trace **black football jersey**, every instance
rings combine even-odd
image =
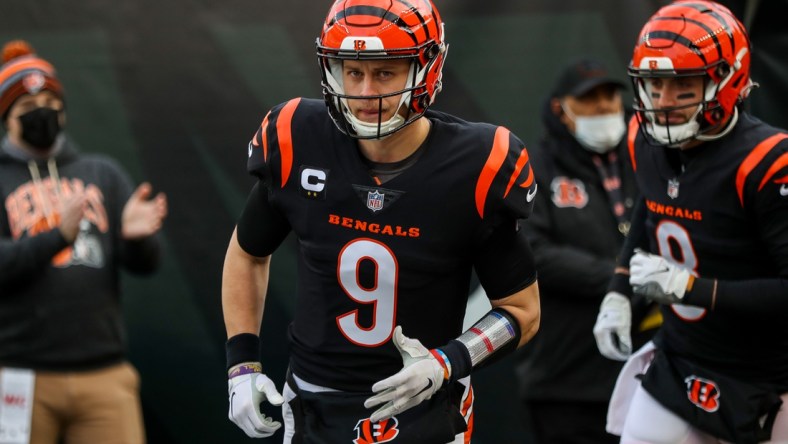
[[[322,101],[300,98],[277,106],[266,116],[249,146],[248,170],[267,188],[267,205],[289,230],[271,229],[267,236],[277,238],[265,244],[275,246],[290,229],[297,236],[298,272],[296,311],[290,329],[292,371],[308,382],[344,390],[368,391],[373,383],[397,372],[402,366],[401,356],[389,341],[395,326],[401,325],[406,336],[417,338],[428,348],[438,347],[461,334],[472,268],[486,270],[478,276],[491,299],[505,297],[533,283],[536,277],[533,267],[513,267],[509,258],[531,254],[516,221],[529,216],[536,187],[526,148],[504,127],[465,122],[444,113],[428,112],[432,127],[417,161],[399,175],[379,186],[371,177],[354,140],[337,131]],[[491,252],[488,240],[500,232],[511,233],[510,254]],[[260,249],[240,237],[239,243],[256,256],[271,254],[274,248]],[[499,257],[510,263],[492,263]]]
[[[730,134],[681,153],[677,149],[650,146],[637,128],[636,119],[630,126],[630,153],[647,210],[646,227],[651,252],[661,255],[693,271],[697,276],[732,281],[788,277],[788,142],[786,133],[743,113]],[[662,306],[664,322],[656,340],[669,350],[696,359],[730,375],[761,382],[788,383],[788,335],[784,326],[784,313],[775,313],[771,320],[740,313],[725,313],[684,305]],[[748,294],[739,294],[735,297],[747,298]]]

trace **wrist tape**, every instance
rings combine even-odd
[[[455,381],[469,375],[472,369],[485,362],[494,355],[498,358],[515,349],[519,342],[520,334],[519,324],[508,312],[502,309],[497,308],[490,311],[475,324],[458,338],[435,350],[441,354],[432,353],[448,373],[450,381]]]
[[[262,373],[262,368],[261,363],[257,362],[247,362],[240,364],[236,365],[230,368],[228,372],[228,379],[238,376],[254,373]]]
[[[226,365],[228,370],[234,366],[241,363],[256,362],[260,361],[260,341],[257,335],[249,333],[241,333],[228,339],[225,345],[226,351]]]

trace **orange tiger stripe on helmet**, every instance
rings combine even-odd
[[[727,9],[710,2],[689,1],[675,3],[657,13],[647,24],[642,31],[639,40],[644,44],[639,48],[643,51],[652,51],[653,55],[671,57],[682,69],[707,67],[714,61],[733,55],[738,48],[733,33],[734,28],[739,29],[738,22]],[[676,43],[690,50],[689,52],[680,47],[673,47]]]
[[[725,6],[706,0],[688,0],[675,2],[662,8],[653,15],[642,29],[637,41],[628,73],[635,81],[638,102],[636,108],[639,118],[644,121],[650,102],[638,80],[650,77],[665,77],[703,75],[714,84],[715,90],[712,97],[706,97],[699,103],[703,105],[701,124],[701,133],[715,129],[730,119],[734,113],[736,105],[747,96],[753,85],[750,79],[750,42],[743,25]]]
[[[335,2],[328,14],[324,27],[324,38],[322,42],[324,46],[336,48],[341,46],[343,38],[348,35],[369,37],[374,36],[381,38],[385,48],[390,49],[413,47],[426,40],[439,38],[441,32],[439,28],[441,21],[437,11],[432,5],[430,1],[418,0],[409,3],[399,0],[372,1],[366,0],[340,0]],[[344,33],[339,33],[326,32],[332,27],[337,25],[342,26]],[[385,21],[396,26],[383,26]],[[429,11],[428,15],[423,15],[420,11]]]
[[[423,116],[442,88],[442,69],[448,47],[444,41],[443,24],[438,11],[430,0],[338,0],[333,4],[326,17],[321,35],[317,40],[317,53],[321,68],[323,93],[329,109],[329,114],[340,131],[352,137],[362,139],[374,139],[381,138],[398,131]],[[404,87],[401,91],[405,96],[407,114],[404,122],[380,122],[376,131],[358,125],[348,108],[342,102],[347,97],[337,63],[343,60],[390,60],[394,59],[411,61],[414,72],[413,83]],[[373,99],[382,99],[380,95],[369,95]]]

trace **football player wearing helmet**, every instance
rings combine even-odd
[[[628,233],[630,213],[638,193],[627,151],[625,110],[622,95],[625,83],[612,76],[601,61],[585,57],[567,63],[558,74],[553,88],[542,103],[543,134],[538,145],[529,149],[540,191],[536,196],[534,213],[524,225],[533,250],[539,276],[542,317],[562,320],[542,324],[538,335],[519,354],[515,371],[519,382],[519,393],[531,422],[536,443],[590,444],[618,443],[618,437],[605,432],[607,405],[622,363],[607,359],[599,354],[593,337],[588,334],[596,319],[599,306],[615,268],[617,256]],[[641,345],[653,335],[652,325],[659,325],[655,304],[645,304],[635,317],[634,341]],[[648,309],[655,311],[646,324],[639,321]]]
[[[608,416],[608,430],[622,436],[622,442],[688,443],[693,442],[786,442],[788,438],[788,413],[779,407],[788,397],[788,335],[782,325],[783,312],[788,308],[788,156],[788,133],[746,114],[739,106],[755,85],[749,75],[751,50],[747,33],[738,19],[726,8],[709,0],[680,0],[662,8],[643,26],[628,70],[636,92],[636,116],[629,125],[629,150],[642,198],[632,218],[632,233],[621,252],[618,271],[611,285],[617,293],[603,301],[594,331],[601,354],[614,359],[626,358],[629,353],[620,346],[628,343],[629,296],[634,292],[662,304],[663,326],[651,342],[629,358],[619,377]]]
[[[527,151],[520,140],[504,127],[466,121],[429,109],[441,88],[441,70],[448,49],[438,9],[428,0],[337,0],[330,9],[316,47],[322,74],[324,101],[297,98],[276,106],[266,115],[248,147],[248,171],[258,178],[228,246],[223,273],[222,297],[227,335],[230,418],[251,437],[271,437],[283,424],[259,412],[261,401],[283,406],[284,442],[378,442],[461,443],[469,441],[473,423],[473,394],[469,374],[528,341],[537,331],[540,316],[536,274],[527,239],[519,228],[520,220],[529,216],[536,187]],[[259,357],[261,321],[272,254],[292,231],[298,244],[298,278],[296,311],[289,332],[291,347],[290,367],[282,393],[266,374]],[[476,272],[494,308],[469,329],[462,331],[472,269]]]

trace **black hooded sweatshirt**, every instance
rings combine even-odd
[[[549,107],[549,101],[545,101],[542,112],[545,133],[539,145],[533,149],[529,147],[538,186],[534,212],[525,225],[534,254],[539,275],[540,299],[542,310],[540,330],[530,343],[520,352],[516,371],[520,381],[521,397],[526,400],[603,402],[608,400],[622,364],[604,357],[598,351],[592,331],[602,301],[613,273],[616,259],[625,238],[614,213],[600,174],[593,161],[595,154],[582,147]],[[625,212],[627,222],[638,195],[624,137],[615,149]]]
[[[125,336],[121,313],[119,277],[121,267],[137,273],[150,273],[158,266],[159,244],[155,236],[137,241],[122,241],[121,236],[121,213],[133,190],[129,177],[117,163],[107,157],[95,155],[81,155],[66,137],[60,136],[49,158],[34,159],[5,137],[0,144],[0,366],[56,371],[88,370],[113,364],[125,359]],[[70,246],[59,232],[58,200],[67,198],[72,190],[85,189],[89,205],[80,226],[80,233]]]

